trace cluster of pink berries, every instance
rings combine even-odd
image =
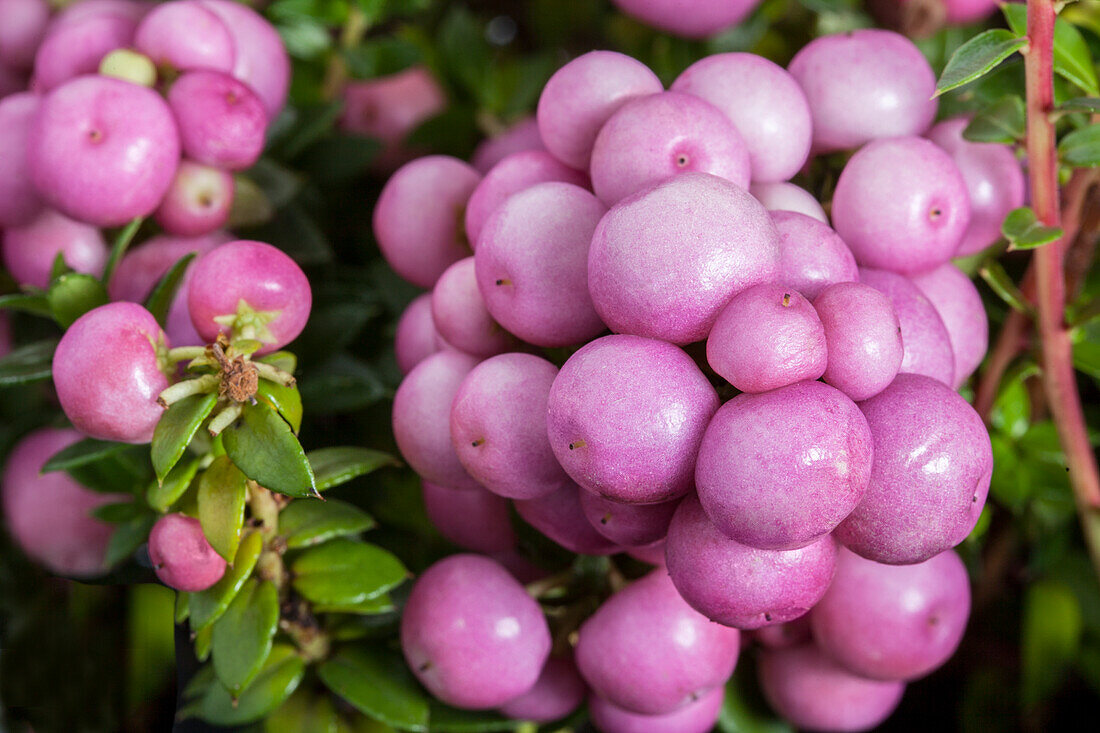
[[[253,165],[263,149],[267,127],[286,101],[290,61],[275,29],[250,7],[228,0],[182,0],[158,5],[132,0],[82,0],[51,16],[46,0],[1,0],[0,62],[8,75],[28,80],[0,91],[0,219],[4,266],[20,284],[46,288],[53,259],[61,252],[70,268],[98,276],[108,256],[98,227],[114,227],[152,214],[168,235],[191,237],[210,234],[226,224],[235,193],[233,173]]]
[[[460,708],[498,708],[512,717],[545,721],[568,714],[586,695],[595,725],[605,733],[702,732],[713,726],[746,629],[760,643],[760,682],[776,710],[803,729],[862,730],[878,724],[896,707],[906,683],[940,666],[959,644],[969,613],[968,575],[953,548],[970,534],[985,504],[992,468],[991,442],[979,416],[956,391],[981,362],[987,345],[987,320],[975,285],[949,260],[993,244],[1005,213],[1023,203],[1023,176],[1011,148],[963,140],[964,119],[932,126],[937,110],[933,70],[910,41],[889,31],[867,30],[816,39],[784,69],[751,53],[713,55],[689,67],[666,91],[648,67],[622,54],[596,51],[569,62],[549,80],[539,101],[537,120],[500,143],[499,161],[485,174],[457,159],[434,155],[409,162],[390,178],[374,211],[374,231],[383,254],[400,276],[431,291],[413,301],[399,323],[395,347],[405,378],[393,401],[393,429],[402,455],[421,476],[428,515],[446,537],[477,554],[447,557],[417,579],[402,620],[402,644],[411,669],[435,696]],[[611,596],[576,632],[554,640],[546,619],[520,583],[538,573],[518,555],[509,503],[528,524],[570,551],[596,556],[627,552],[659,567]],[[856,149],[837,180],[829,219],[813,195],[789,182],[815,154]]]

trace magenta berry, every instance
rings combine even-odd
[[[43,92],[53,90],[67,82],[82,76],[96,73],[103,58],[114,49],[127,47],[132,40],[137,20],[125,14],[107,11],[103,12],[89,12],[80,16],[63,15],[51,24],[35,55],[33,82],[34,88]]]
[[[429,567],[415,582],[401,618],[401,642],[405,657],[412,671],[434,696],[456,707],[475,709],[498,707],[528,691],[535,685],[549,656],[551,641],[547,623],[538,604],[501,565],[490,559],[475,555],[461,554],[448,557]]]
[[[625,504],[613,501],[587,491],[581,491],[580,496],[581,506],[588,521],[596,531],[618,544],[633,547],[647,546],[664,539],[667,533],[669,524],[679,502],[675,500],[649,504]]]
[[[594,725],[603,733],[706,733],[714,728],[721,710],[725,691],[724,687],[718,686],[703,694],[699,698],[672,712],[658,715],[646,715],[630,711],[593,694],[589,696],[589,714]]]
[[[490,356],[514,349],[518,344],[517,339],[494,320],[479,289],[475,267],[475,259],[471,256],[458,261],[449,267],[441,274],[432,291],[431,308],[433,322],[441,337],[445,342],[464,352],[483,357]]]
[[[978,367],[985,355],[988,345],[988,319],[981,297],[972,281],[958,268],[949,262],[935,269],[911,277],[912,281],[932,303],[946,327],[954,356],[954,387],[960,387]]]
[[[16,93],[6,97],[0,90],[0,160],[4,161],[0,169],[0,227],[14,227],[28,223],[41,210],[41,200],[30,182],[25,147],[40,102],[40,96],[30,93]]]
[[[546,150],[540,137],[537,120],[533,117],[528,117],[517,122],[497,136],[482,141],[475,150],[471,158],[471,165],[482,174],[486,174],[499,162],[513,154],[529,150]]]
[[[232,74],[252,89],[264,104],[269,120],[274,119],[285,103],[289,86],[290,72],[290,60],[282,40],[275,28],[262,16],[250,7],[232,0],[198,0],[202,6],[219,17],[232,36],[235,54]]]
[[[183,74],[171,86],[167,99],[178,124],[181,143],[184,154],[196,162],[229,170],[239,170],[249,167],[259,158],[264,146],[267,118],[262,102],[249,87],[226,73],[209,70],[198,70]]]
[[[607,555],[620,551],[617,544],[598,532],[587,522],[581,502],[582,489],[572,482],[567,482],[550,493],[530,499],[515,500],[514,505],[517,512],[527,523],[546,536],[569,551],[589,555]]]
[[[228,219],[234,195],[234,182],[232,176],[226,171],[185,160],[179,165],[173,181],[154,216],[167,234],[184,237],[195,237],[210,233],[222,227]]]
[[[67,330],[58,345],[53,358],[52,376],[61,407],[76,428],[90,437],[129,443],[143,443],[151,441],[153,430],[164,411],[156,399],[168,385],[168,380],[161,367],[160,355],[168,346],[164,334],[151,314],[141,306],[133,303],[117,302],[98,307],[82,315]]]
[[[571,654],[564,656],[554,656],[548,659],[535,685],[525,693],[503,705],[500,710],[502,714],[514,719],[544,723],[552,722],[563,718],[578,707],[584,700],[586,687],[577,670]]]
[[[152,7],[136,28],[132,47],[150,58],[156,65],[182,71],[203,69],[232,72],[237,55],[233,34],[225,22],[217,15],[195,0],[177,0]]]
[[[415,66],[393,75],[348,83],[343,91],[344,110],[339,123],[341,128],[347,132],[374,138],[383,143],[383,149],[372,164],[376,168],[392,170],[412,157],[412,153],[402,145],[405,138],[423,122],[433,117],[445,108],[447,100],[444,91],[428,69],[422,66]]]
[[[507,551],[516,547],[517,539],[511,525],[509,505],[506,499],[479,488],[469,489],[453,489],[423,481],[422,486],[426,511],[429,519],[445,538],[466,550],[488,554]]]
[[[256,241],[240,240],[219,246],[196,261],[188,291],[188,309],[196,331],[209,342],[214,340],[219,333],[258,340],[265,345],[259,353],[267,353],[278,349],[294,340],[304,327],[310,312],[312,296],[308,280],[303,272],[289,256],[271,245]]]
[[[46,0],[0,0],[0,16],[5,20],[0,29],[0,64],[15,69],[25,69],[32,66],[37,48],[46,32],[50,14],[50,6]]]
[[[759,4],[760,0],[697,0],[686,3],[682,0],[614,0],[614,4],[626,14],[655,27],[674,34],[690,38],[700,38],[712,35],[742,20]]]
[[[108,256],[107,247],[100,232],[97,228],[69,218],[53,210],[46,209],[23,226],[9,228],[4,232],[2,249],[4,266],[18,283],[45,289],[49,287],[52,268],[57,255],[62,255],[66,264],[75,271],[97,276],[101,275]]]
[[[431,311],[431,293],[426,293],[417,297],[408,305],[398,321],[394,341],[395,357],[399,368],[403,374],[408,374],[420,361],[444,347],[433,321]]]
[[[824,375],[824,381],[848,395],[853,401],[861,401],[877,394],[888,386],[894,379],[902,365],[904,351],[901,325],[890,298],[869,285],[853,282],[843,282],[826,287],[816,298],[813,304],[823,325],[828,353],[828,363]]]
[[[779,234],[781,259],[779,283],[794,288],[812,302],[827,286],[841,282],[858,282],[859,276],[856,261],[847,245],[836,232],[826,224],[810,216],[792,211],[772,211],[772,218]]]
[[[225,574],[226,561],[215,552],[205,537],[201,524],[197,519],[177,513],[162,516],[150,531],[148,547],[149,555],[158,578],[166,585],[180,591],[195,592],[204,590],[215,584]]]

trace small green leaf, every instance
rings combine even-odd
[[[101,505],[92,511],[92,516],[107,523],[118,524],[136,519],[148,513],[148,508],[136,501],[125,501]]]
[[[302,417],[302,402],[297,386],[293,385],[288,387],[266,379],[260,379],[258,387],[256,397],[272,407],[287,421],[296,436],[300,430]]]
[[[1018,96],[1005,96],[992,105],[979,111],[964,130],[963,135],[966,139],[974,142],[1011,144],[1023,138],[1026,133],[1025,112],[1024,101]]]
[[[196,632],[194,642],[196,658],[201,662],[205,662],[209,657],[211,653],[213,633],[212,628],[208,626]]]
[[[49,281],[51,285],[64,275],[75,271],[66,263],[63,251],[58,251],[53,260],[49,277]]]
[[[1032,249],[1059,240],[1063,235],[1063,230],[1059,228],[1046,226],[1039,222],[1033,210],[1029,207],[1020,207],[1010,212],[1006,217],[1002,225],[1002,233],[1010,243],[1010,250]]]
[[[125,450],[128,446],[123,443],[86,438],[63,448],[48,459],[42,468],[41,473],[48,473],[61,470],[65,470],[98,462]]]
[[[285,537],[288,548],[295,549],[322,543],[339,536],[354,535],[374,527],[375,523],[372,517],[351,504],[333,499],[319,501],[307,499],[293,502],[280,513],[279,524],[280,533]]]
[[[66,470],[71,477],[89,489],[103,493],[116,493],[120,492],[135,493],[145,488],[152,477],[151,467],[147,457],[147,448],[142,445],[117,444],[121,450],[99,457],[95,460],[68,466]]]
[[[110,568],[132,555],[146,540],[156,518],[153,514],[144,514],[116,527],[108,543],[104,559],[104,569]]]
[[[306,552],[292,563],[293,583],[296,590],[311,601],[323,604],[355,604],[382,594],[397,586],[408,577],[408,572],[399,560],[389,552],[373,545],[342,538],[328,542]]]
[[[182,279],[188,267],[196,257],[196,253],[192,252],[179,259],[156,284],[145,301],[145,307],[156,319],[163,329],[167,327],[167,316],[171,305],[174,300]]]
[[[143,222],[145,217],[136,217],[120,230],[114,242],[101,279],[102,284],[108,284],[114,272]]]
[[[313,604],[313,610],[317,613],[335,613],[359,615],[378,615],[392,612],[396,609],[392,599],[387,593],[379,596],[353,604]]]
[[[936,96],[975,80],[989,72],[1007,58],[1027,45],[1027,39],[1004,29],[992,29],[979,34],[958,48],[948,61],[936,87]]]
[[[1094,96],[1100,96],[1097,83],[1097,77],[1087,43],[1076,28],[1063,18],[1059,17],[1055,20],[1054,35],[1053,64],[1055,73]],[[1026,35],[1027,25],[1027,6],[1021,3],[1004,3],[1001,7],[1010,28],[1018,35]]]
[[[162,480],[180,459],[203,422],[213,410],[218,398],[213,392],[188,396],[170,405],[161,417],[154,430],[151,447],[152,461],[158,480]]]
[[[47,298],[54,318],[62,328],[67,328],[81,316],[87,312],[107,303],[109,299],[105,288],[99,280],[90,275],[79,273],[70,273],[60,276],[51,286]]]
[[[400,461],[387,453],[367,448],[347,446],[325,448],[312,451],[307,455],[313,470],[318,491],[323,491],[347,482],[357,477],[386,466],[401,466]]]
[[[198,488],[198,516],[205,536],[214,550],[228,562],[233,560],[240,542],[247,491],[247,478],[225,455],[215,459],[200,477]]]
[[[1065,112],[1100,113],[1100,98],[1094,97],[1078,97],[1067,100],[1058,107],[1058,111]]]
[[[181,624],[188,619],[190,612],[190,594],[182,591],[177,591],[174,616],[174,623]]]
[[[431,699],[429,712],[430,730],[434,733],[491,733],[515,730],[517,721],[503,716],[498,713],[489,710],[481,711],[456,709]]]
[[[267,363],[293,375],[297,367],[297,357],[293,353],[286,351],[277,351],[259,358],[256,361]]]
[[[1015,310],[1028,314],[1033,313],[1033,308],[999,262],[991,259],[986,262],[979,270],[979,275],[1002,300]]]
[[[1039,581],[1028,588],[1025,602],[1021,645],[1023,702],[1027,709],[1034,708],[1058,688],[1065,669],[1076,653],[1082,630],[1081,611],[1076,597],[1070,588],[1059,582],[1051,581]]]
[[[58,342],[55,338],[19,347],[0,359],[0,387],[22,384],[48,379],[51,375],[52,369],[52,358]]]
[[[1100,124],[1093,124],[1074,131],[1066,135],[1058,144],[1058,151],[1063,163],[1076,167],[1094,167],[1100,164]]]
[[[262,403],[255,405],[246,405],[241,418],[222,432],[226,453],[244,474],[264,487],[277,492],[300,498],[315,495],[313,472],[301,446],[288,424],[270,407]]]
[[[0,310],[4,309],[20,311],[52,319],[52,312],[45,293],[39,292],[33,293],[19,293],[0,296]]]
[[[1073,363],[1075,368],[1083,373],[1087,374],[1095,380],[1100,381],[1100,343],[1093,341],[1082,341],[1073,345]]]
[[[319,666],[317,672],[324,685],[366,715],[403,730],[423,732],[428,730],[429,714],[428,701],[399,655],[372,647],[344,648],[333,657]]]
[[[162,513],[166,513],[171,507],[188,489],[200,466],[201,460],[197,458],[183,463],[178,463],[167,475],[162,482],[152,481],[146,491],[146,500],[149,506]]]
[[[243,725],[262,719],[281,705],[298,688],[305,671],[305,663],[292,646],[285,644],[276,644],[272,648],[263,667],[251,684],[236,701],[222,685],[209,685],[196,708],[197,715],[210,723],[221,726]]]
[[[271,582],[252,579],[239,592],[220,619],[213,625],[212,656],[216,675],[234,697],[239,696],[259,672],[270,653],[279,618],[278,592]]]
[[[218,619],[224,612],[250,575],[261,553],[263,546],[263,538],[259,532],[252,532],[243,537],[232,565],[226,569],[225,574],[214,586],[198,593],[192,593],[190,600],[190,625],[193,632],[207,627]]]

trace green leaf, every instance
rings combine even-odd
[[[170,405],[161,417],[154,430],[151,446],[152,463],[158,480],[162,480],[180,459],[203,422],[213,410],[218,398],[213,392],[188,396]]]
[[[149,513],[147,507],[135,501],[126,501],[114,503],[103,504],[92,511],[92,516],[107,523],[118,524],[136,519]]]
[[[500,731],[515,731],[517,721],[503,716],[491,710],[481,711],[455,709],[435,700],[430,700],[429,709],[430,730],[434,733],[492,733]]]
[[[190,612],[190,594],[183,591],[177,591],[175,604],[174,621],[177,624],[181,624],[188,619]]]
[[[1055,20],[1054,37],[1053,64],[1055,73],[1094,96],[1100,96],[1097,83],[1097,78],[1088,44],[1075,27],[1063,18],[1059,17]],[[1004,3],[1001,7],[1010,28],[1018,35],[1026,35],[1027,23],[1027,9],[1025,4]]]
[[[244,474],[264,487],[276,492],[299,498],[315,495],[313,472],[301,446],[288,424],[269,406],[259,403],[255,405],[246,405],[241,418],[221,433],[227,454]]]
[[[52,357],[58,343],[58,339],[49,339],[19,347],[0,359],[0,387],[22,384],[48,379],[51,375],[52,367]]]
[[[302,401],[296,385],[287,386],[265,379],[261,379],[258,385],[256,398],[272,406],[287,422],[296,436],[300,430],[302,417]]]
[[[232,565],[226,569],[225,575],[212,587],[197,593],[192,593],[189,601],[190,609],[190,624],[192,631],[198,631],[209,626],[221,616],[249,577],[261,553],[263,546],[263,538],[259,532],[252,532],[243,537]]]
[[[317,613],[335,613],[359,615],[378,615],[393,612],[396,608],[391,597],[387,593],[379,596],[353,604],[313,604],[313,610]]]
[[[235,698],[239,696],[259,672],[270,653],[279,618],[279,603],[277,590],[271,582],[252,579],[242,588],[221,618],[213,625],[212,648],[213,665],[218,678]]]
[[[1010,243],[1010,250],[1018,250],[1031,249],[1056,241],[1063,236],[1063,230],[1059,228],[1046,226],[1039,222],[1033,210],[1025,206],[1011,211],[1006,217],[1002,225],[1002,233]]]
[[[289,160],[293,159],[319,140],[331,133],[343,109],[343,104],[342,100],[338,100],[305,108],[299,110],[300,117],[292,134],[280,144],[280,151],[284,159]]]
[[[79,273],[70,273],[60,276],[51,286],[46,297],[53,317],[62,328],[67,328],[81,316],[91,310],[107,303],[109,299],[104,285],[97,279],[90,275]]]
[[[142,445],[117,444],[120,450],[90,461],[68,466],[65,471],[74,479],[91,490],[103,493],[115,493],[120,492],[135,493],[144,489],[152,477],[151,467],[147,457],[147,448]]]
[[[1093,124],[1074,131],[1066,135],[1058,144],[1058,151],[1063,163],[1076,167],[1094,167],[1100,164],[1100,124]]]
[[[316,672],[326,687],[366,715],[403,730],[423,732],[428,730],[429,714],[428,701],[399,655],[372,647],[344,648],[333,657],[319,666]]]
[[[145,301],[145,307],[156,319],[163,329],[167,327],[167,315],[176,295],[182,279],[189,265],[197,257],[197,253],[192,252],[179,259],[161,278],[154,287]]]
[[[1033,313],[1033,308],[1024,297],[1022,293],[998,261],[989,259],[979,270],[979,275],[1004,302],[1014,309],[1026,314]]]
[[[979,34],[958,48],[948,61],[936,87],[936,96],[973,81],[986,74],[1007,58],[1028,44],[1027,39],[1004,29],[992,29]]]
[[[279,530],[286,540],[287,547],[293,549],[301,548],[322,543],[339,536],[354,535],[375,527],[375,522],[371,516],[351,504],[333,499],[321,501],[307,499],[293,502],[282,511],[279,518]]]
[[[247,491],[247,478],[226,456],[220,456],[213,461],[200,478],[198,488],[198,516],[205,536],[214,550],[228,562],[233,560],[240,542]]]
[[[4,309],[20,311],[52,319],[52,312],[45,293],[35,292],[33,293],[19,293],[0,296],[0,310]]]
[[[149,532],[157,517],[151,514],[144,514],[116,527],[108,543],[104,559],[104,568],[110,568],[132,555],[147,540]]]
[[[297,367],[297,358],[293,353],[286,351],[277,351],[256,359],[258,361],[270,364],[292,375],[293,375]]]
[[[350,481],[355,478],[386,466],[401,466],[400,461],[387,453],[367,448],[347,446],[325,448],[312,451],[307,456],[313,470],[318,491],[323,491]]]
[[[1060,582],[1040,580],[1028,589],[1025,601],[1021,644],[1023,701],[1026,708],[1032,709],[1059,688],[1063,671],[1076,654],[1082,630],[1081,611],[1076,597],[1070,588]]]
[[[1030,396],[1021,377],[1016,377],[1003,380],[1001,389],[994,403],[990,421],[993,426],[1014,439],[1023,436],[1027,431],[1030,422],[1031,412]]]
[[[399,560],[389,552],[373,545],[341,538],[332,540],[306,552],[295,560],[291,567],[294,577],[293,584],[296,590],[311,601],[324,604],[355,604],[382,594],[397,586],[408,577],[408,572]]]
[[[152,508],[161,513],[166,513],[177,500],[187,491],[201,464],[201,459],[196,458],[183,463],[178,463],[161,482],[151,482],[146,492],[146,501]]]
[[[1100,113],[1100,98],[1094,97],[1077,97],[1067,100],[1058,107],[1058,111],[1065,112]]]
[[[305,663],[292,646],[285,644],[276,644],[272,648],[265,664],[251,684],[235,702],[222,685],[212,685],[207,688],[196,711],[200,717],[210,723],[222,726],[241,725],[257,721],[265,717],[281,705],[298,688],[305,671]]]
[[[101,461],[129,448],[126,444],[89,438],[85,438],[62,449],[49,458],[41,469],[41,473],[47,473],[74,468]]]
[[[1023,138],[1026,133],[1025,110],[1024,101],[1018,96],[1005,96],[992,105],[979,111],[964,130],[963,135],[966,139],[975,142],[1011,144]]]
[[[205,662],[209,657],[211,653],[212,643],[212,627],[209,626],[195,633],[194,645],[196,658],[201,662]]]
[[[49,282],[51,285],[64,275],[75,271],[67,265],[63,251],[58,251],[53,260],[49,276]]]
[[[1075,368],[1083,373],[1087,374],[1096,380],[1100,381],[1100,343],[1093,341],[1083,341],[1073,346],[1073,363]]]
[[[102,284],[109,283],[112,276],[123,256],[133,240],[145,217],[137,217],[127,224],[118,234],[114,242],[101,279]]]

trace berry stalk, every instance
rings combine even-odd
[[[1074,374],[1070,333],[1064,319],[1066,289],[1065,285],[1064,254],[1068,237],[1036,249],[1034,257],[1037,303],[1037,328],[1041,343],[1042,382],[1066,457],[1070,480],[1081,517],[1084,534],[1094,566],[1100,571],[1100,480],[1095,457],[1092,452]],[[1053,60],[1055,9],[1053,0],[1027,0],[1029,48],[1025,52],[1027,103],[1027,153],[1029,162],[1031,199],[1037,218],[1047,226],[1060,226],[1058,171],[1055,130],[1050,114],[1053,108]]]

